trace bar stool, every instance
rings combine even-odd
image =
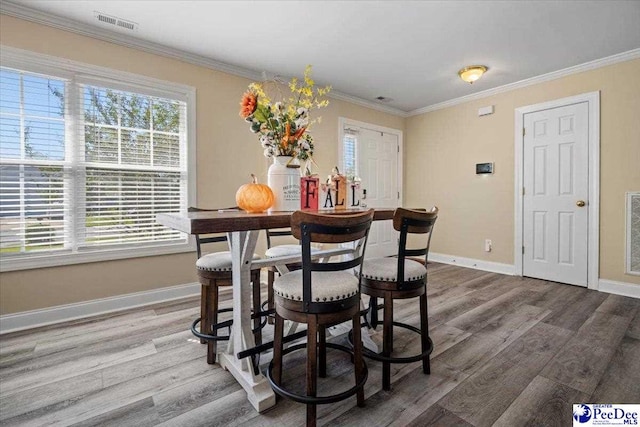
[[[203,255],[202,246],[206,244],[224,242],[228,241],[226,235],[203,235],[195,234],[197,255],[196,267],[201,289],[201,303],[200,316],[191,324],[191,332],[200,339],[201,343],[207,343],[207,363],[212,364],[216,363],[217,349],[217,341],[229,341],[229,335],[219,335],[217,331],[225,327],[230,328],[233,322],[231,319],[223,322],[218,322],[218,313],[231,312],[232,308],[219,309],[219,287],[232,286],[232,261],[230,252],[226,251],[209,253]],[[260,344],[262,340],[262,329],[267,319],[261,320],[260,269],[253,269],[251,273],[251,278],[253,295],[253,312],[252,316],[254,320],[253,329],[256,344]],[[207,211],[206,209],[190,207],[188,212]],[[261,259],[256,254],[253,259]]]
[[[316,426],[316,405],[333,403],[357,395],[357,406],[364,406],[364,387],[367,377],[367,369],[362,356],[362,345],[359,326],[359,292],[360,274],[354,275],[353,270],[361,266],[369,230],[373,216],[373,209],[359,214],[327,215],[297,211],[292,215],[291,226],[293,235],[302,241],[302,269],[287,273],[274,280],[275,308],[274,356],[267,370],[267,378],[276,393],[282,396],[307,405],[307,426]],[[328,396],[316,396],[317,376],[326,377],[326,347],[350,353],[354,358],[355,386],[344,392]],[[282,387],[282,366],[284,354],[307,347],[306,368],[306,395],[297,394]],[[353,258],[345,261],[321,262],[312,259],[311,242],[339,244],[356,241]],[[326,342],[326,327],[351,319],[355,331],[353,351],[347,347]],[[307,342],[283,349],[284,319],[307,324]]]
[[[374,258],[364,261],[362,268],[362,281],[361,292],[370,296],[369,311],[372,328],[377,327],[377,311],[382,307],[384,311],[383,324],[383,349],[381,353],[375,353],[365,347],[363,355],[383,363],[383,390],[390,390],[390,363],[409,363],[423,360],[423,373],[430,374],[430,363],[429,356],[433,349],[433,343],[429,336],[426,289],[427,281],[427,260],[433,228],[438,215],[438,208],[434,207],[429,211],[397,208],[394,214],[393,223],[394,229],[400,232],[397,257]],[[408,357],[393,357],[393,326],[401,327],[420,334],[421,338],[421,354]],[[420,328],[393,320],[393,300],[419,297],[420,305]],[[419,234],[426,235],[426,246],[407,249],[407,238],[409,234]],[[419,261],[407,257],[424,256],[424,265]],[[383,298],[384,304],[378,306],[376,298]]]

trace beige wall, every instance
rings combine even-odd
[[[408,206],[438,205],[441,210],[432,246],[434,252],[508,264],[514,263],[514,112],[516,108],[589,92],[601,91],[600,278],[640,285],[640,277],[625,274],[625,191],[640,191],[640,81],[636,77],[640,72],[640,60],[633,60],[492,96],[449,108],[411,117],[406,120],[405,147],[405,199]],[[475,162],[495,162],[495,175],[475,176]],[[488,105],[495,105],[495,114],[478,118],[477,109]],[[484,242],[487,238],[493,240],[493,252],[484,252]]]
[[[0,41],[4,45],[139,74],[195,87],[197,92],[197,161],[198,205],[204,207],[221,207],[235,204],[235,193],[238,187],[247,181],[250,173],[256,173],[265,183],[268,163],[256,138],[238,115],[240,98],[250,81],[246,79],[168,58],[139,51],[6,16],[0,14]],[[2,273],[0,277],[0,314],[5,314],[154,289],[196,281],[194,270],[194,254],[170,255]],[[394,116],[345,102],[332,99],[328,108],[321,110],[322,121],[312,129],[316,142],[316,160],[322,173],[329,173],[332,167],[337,164],[338,117],[344,117],[388,127],[404,130],[404,118]]]

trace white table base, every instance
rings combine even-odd
[[[251,309],[251,281],[250,277],[251,263],[260,230],[234,232],[230,233],[229,239],[232,257],[233,291],[233,325],[226,352],[219,355],[221,366],[232,374],[247,393],[248,400],[258,412],[262,412],[276,404],[276,397],[268,381],[261,373],[255,374],[251,362],[251,358],[237,359],[238,352],[256,346],[252,330]]]

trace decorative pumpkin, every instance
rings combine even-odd
[[[273,205],[274,201],[274,195],[270,187],[264,184],[259,184],[255,175],[251,173],[252,182],[241,186],[236,193],[236,202],[239,207],[249,213],[258,213],[263,212]]]

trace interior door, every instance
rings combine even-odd
[[[364,128],[360,128],[357,137],[356,151],[357,165],[357,174],[362,180],[362,187],[366,194],[364,201],[368,207],[381,207],[393,208],[397,207],[399,202],[398,163],[398,135]],[[366,253],[367,258],[387,256],[397,253],[397,233],[393,228],[391,221],[377,221],[372,224],[369,236]]]
[[[588,104],[584,102],[576,104],[524,114],[525,130],[523,156],[524,189],[523,204],[523,275],[548,280],[587,287],[588,258]]]

